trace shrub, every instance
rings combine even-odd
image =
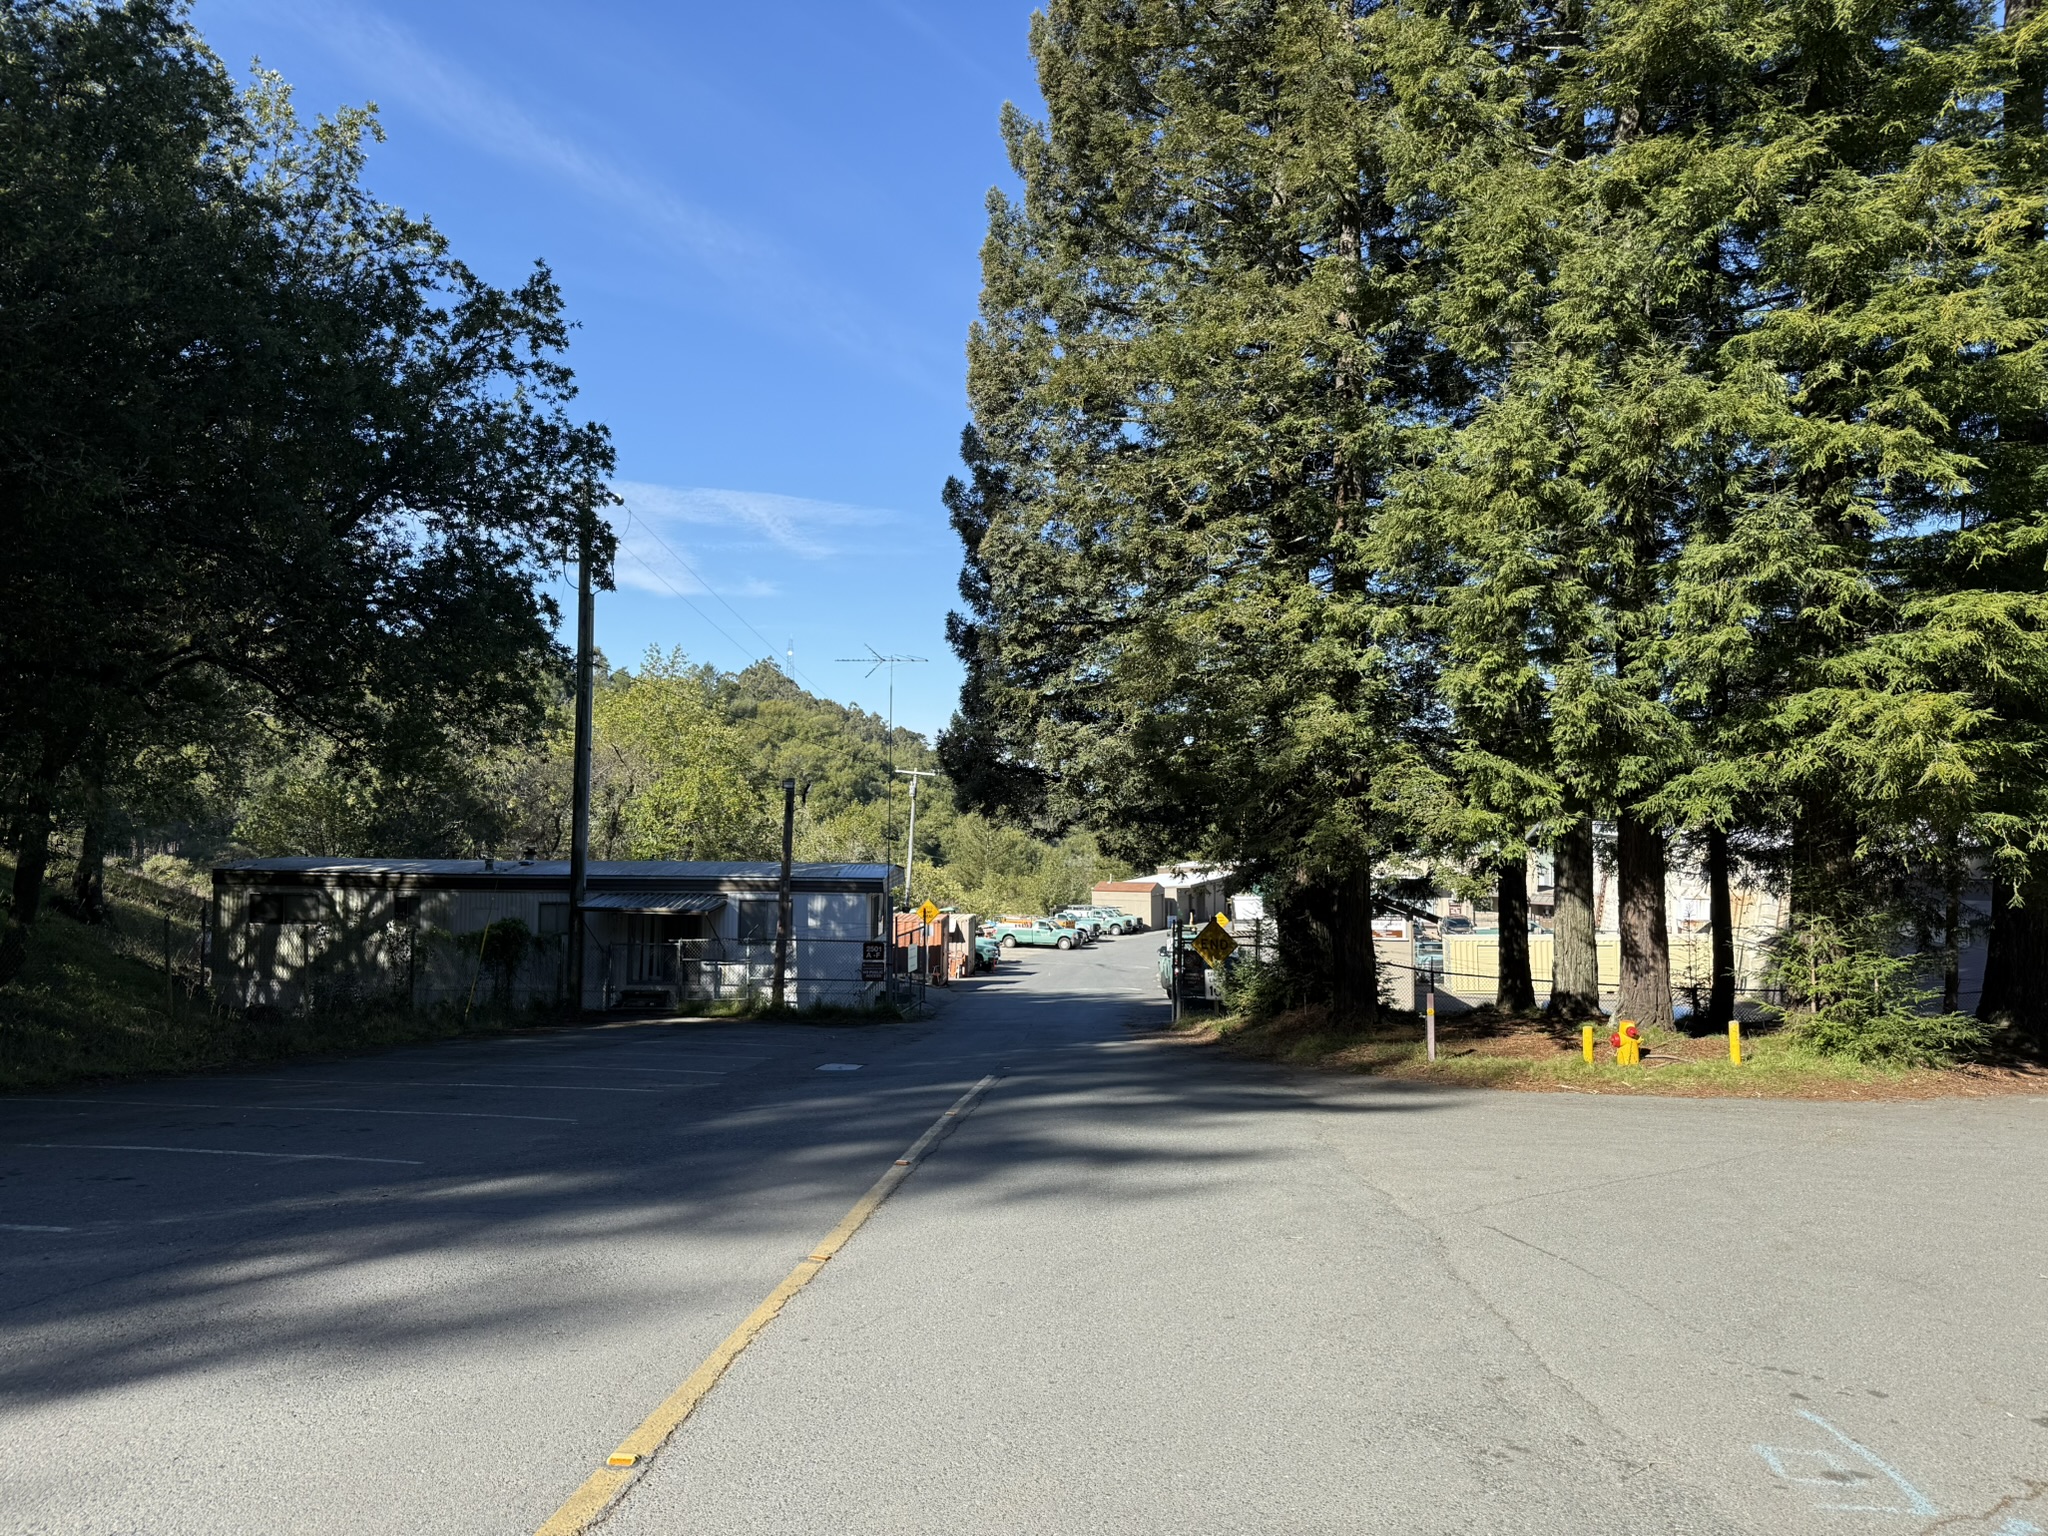
[[[1933,1013],[1928,1007],[1935,994],[1917,983],[1919,957],[1891,954],[1881,925],[1846,931],[1823,918],[1801,924],[1777,942],[1773,968],[1776,980],[1804,1005],[1793,1013],[1792,1039],[1810,1051],[1863,1064],[1902,1067],[1945,1067],[1985,1046],[1987,1034],[1981,1023],[1962,1013]]]

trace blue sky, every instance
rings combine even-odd
[[[571,349],[583,413],[612,427],[626,506],[618,591],[599,600],[598,643],[616,663],[659,644],[730,670],[793,643],[798,679],[822,694],[882,710],[886,677],[836,660],[874,648],[930,658],[897,670],[896,719],[929,735],[951,716],[961,671],[944,643],[944,613],[957,603],[958,546],[937,498],[965,424],[964,339],[975,309],[986,190],[1010,182],[997,127],[1004,100],[1039,111],[1026,41],[1033,0],[791,0],[776,5],[538,0],[198,0],[192,15],[214,49],[239,72],[255,57],[290,81],[305,115],[374,100],[389,137],[372,155],[370,184],[382,199],[431,216],[471,267],[499,283],[517,282],[536,257],[552,264],[580,327]]]

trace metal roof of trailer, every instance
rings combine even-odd
[[[327,879],[368,878],[407,878],[421,881],[490,879],[559,882],[568,879],[568,861],[463,860],[290,857],[231,861],[215,866],[216,874],[285,875]],[[780,861],[592,861],[586,867],[592,884],[662,884],[778,880]],[[896,876],[895,866],[867,863],[793,863],[792,880],[811,882],[883,883]]]
[[[656,889],[607,891],[592,893],[584,903],[585,910],[609,910],[637,914],[704,914],[716,911],[726,905],[725,894]]]

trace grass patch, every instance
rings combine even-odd
[[[2048,1070],[2033,1062],[1970,1063],[1948,1068],[1890,1068],[1819,1055],[1783,1031],[1744,1033],[1742,1066],[1728,1062],[1725,1035],[1696,1038],[1673,1031],[1645,1030],[1642,1065],[1619,1066],[1607,1041],[1612,1025],[1596,1026],[1596,1060],[1584,1063],[1577,1028],[1554,1029],[1540,1020],[1501,1015],[1490,1009],[1438,1023],[1438,1061],[1427,1061],[1423,1019],[1408,1013],[1389,1013],[1370,1031],[1334,1019],[1327,1010],[1310,1007],[1259,1020],[1231,1016],[1200,1027],[1227,1053],[1315,1069],[1458,1087],[1684,1096],[1844,1099],[1916,1098],[2048,1091]]]

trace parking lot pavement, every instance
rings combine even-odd
[[[2048,1100],[1830,1105],[1438,1091],[1280,1072],[1116,1033],[1020,1063],[918,1178],[744,1356],[606,1527],[628,1536],[678,1532],[1302,1532],[1834,1533],[2048,1531],[2048,1333],[2033,1324],[2048,1301]],[[1128,948],[1104,976],[1136,968]]]
[[[171,1536],[214,1531],[531,1533],[970,1083],[998,1075],[981,1104],[742,1357],[625,1497],[607,1531],[1756,1532],[2048,1531],[2048,1234],[2043,1100],[1830,1105],[1435,1092],[1232,1062],[1156,1035],[1155,935],[1079,951],[1015,956],[911,1026],[617,1026],[395,1051],[372,1057],[0,1102],[0,1531]]]
[[[165,1082],[103,1086],[0,1100],[0,1531],[424,1531],[530,1530],[583,1467],[593,1424],[628,1422],[727,1326],[945,1101],[972,1064],[919,1066],[936,1029],[698,1024],[565,1031]]]

